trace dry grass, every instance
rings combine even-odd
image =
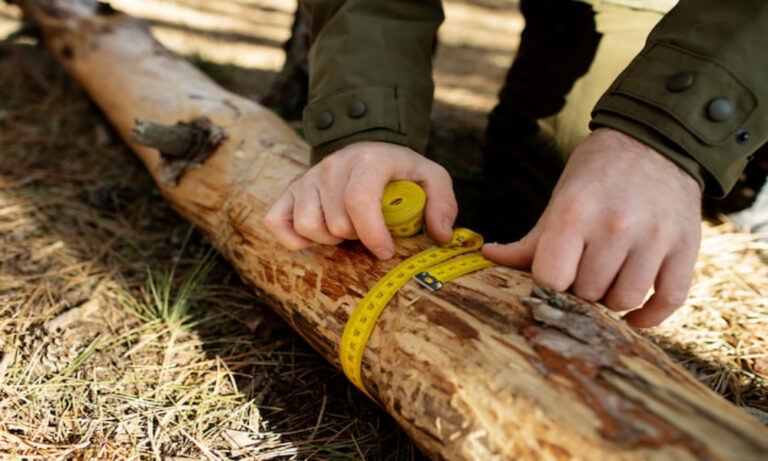
[[[728,223],[718,225],[704,222],[702,244],[696,268],[695,278],[686,304],[661,326],[644,333],[666,350],[674,359],[688,368],[697,379],[736,404],[768,413],[768,242],[755,235],[739,233]],[[768,414],[757,415],[768,425]]]
[[[422,459],[394,422],[367,401],[267,310],[226,264],[210,253],[208,245],[171,211],[133,155],[119,142],[94,107],[39,49],[5,44],[0,46],[0,367],[0,455],[21,459]],[[706,384],[738,405],[768,411],[768,245],[728,227],[704,224],[705,237],[689,303],[663,326],[645,333]],[[493,82],[471,81],[474,99],[451,92],[459,68],[443,65],[436,116],[440,126],[470,124],[464,144],[438,129],[436,142],[463,148],[472,144],[481,128],[460,117],[464,108],[453,104],[467,99],[473,111],[485,111]],[[454,22],[452,38],[438,59],[447,60],[486,46],[484,58],[494,67],[481,75],[503,78],[502,56],[515,42],[504,42],[495,48],[481,32],[457,38],[460,29]],[[245,93],[260,93],[272,64],[256,69],[227,67],[201,60],[198,51],[191,50],[220,81]],[[286,22],[292,1],[244,1],[231,4],[253,6],[273,20]],[[467,22],[474,15],[500,15],[471,2],[454,16]],[[232,15],[218,6],[188,21]],[[163,1],[177,8],[192,8],[198,0]],[[158,25],[175,34],[184,31],[161,22],[162,7],[156,11]],[[518,21],[493,22],[493,29],[519,28]],[[282,34],[268,27],[264,36],[278,42]],[[0,27],[9,17],[0,6]]]
[[[113,134],[88,100],[38,48],[2,45],[0,53],[0,237],[0,453],[21,459],[137,459],[141,458],[280,459],[419,459],[411,443],[385,414],[357,395],[338,372],[332,369],[265,308],[198,236],[162,200],[143,168]]]

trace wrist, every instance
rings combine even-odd
[[[687,155],[676,150],[671,146],[656,142],[647,142],[648,138],[644,136],[640,137],[634,135],[634,132],[629,132],[608,126],[599,126],[593,130],[592,134],[607,141],[623,151],[632,152],[661,169],[670,171],[673,176],[679,178],[680,182],[688,184],[691,188],[695,187],[699,195],[703,193],[705,186],[704,178],[706,174],[700,164]]]

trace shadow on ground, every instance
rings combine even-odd
[[[173,212],[160,195],[137,158],[117,139],[97,110],[40,49],[4,43],[0,48],[0,184],[0,379],[0,451],[18,455],[44,452],[53,457],[75,449],[82,457],[122,458],[136,454],[197,457],[209,450],[221,456],[266,459],[423,459],[390,417],[366,399],[261,303],[225,262],[210,256],[208,244]],[[69,318],[64,328],[49,327]]]

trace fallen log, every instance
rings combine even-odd
[[[670,459],[755,460],[768,458],[768,430],[709,390],[605,309],[570,296],[535,289],[528,274],[499,266],[458,279],[433,294],[412,282],[406,285],[380,316],[363,359],[363,378],[369,391],[433,459],[470,460],[515,459]],[[308,147],[278,116],[254,103],[221,89],[199,71],[161,46],[141,23],[93,0],[16,0],[28,19],[41,28],[45,46],[93,98],[147,167],[172,206],[214,240],[222,254],[283,318],[333,365],[339,367],[339,343],[346,320],[366,291],[400,260],[428,246],[423,237],[397,241],[397,257],[387,262],[376,261],[357,243],[292,252],[281,249],[261,225],[262,216],[288,184],[307,170]],[[160,146],[159,150],[134,143],[129,135],[138,117],[154,124],[141,123],[135,141]]]

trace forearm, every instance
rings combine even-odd
[[[310,52],[310,78],[309,103],[304,112],[305,135],[313,148],[313,162],[338,149],[356,141],[384,141],[405,145],[423,154],[427,142],[433,89],[431,70],[436,31],[443,18],[440,0],[357,0],[337,1],[301,0],[312,19],[312,46]]]
[[[768,4],[761,0],[743,0],[735,3],[715,0],[682,0],[653,30],[644,49],[617,79],[597,104],[593,112],[593,126],[609,126],[629,134],[662,152],[697,179],[709,195],[723,196],[732,187],[751,154],[768,139],[768,104],[758,104],[768,91],[768,56],[765,52],[764,35],[768,27]]]

